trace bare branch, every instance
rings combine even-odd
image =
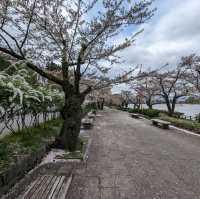
[[[4,33],[14,41],[22,57],[23,56],[24,56],[19,44],[16,38],[13,36],[8,32],[2,28],[0,28],[0,30]]]
[[[34,12],[36,5],[37,0],[35,0],[33,4],[33,7],[32,7],[29,20],[26,31],[24,38],[24,39],[21,44],[20,49],[22,49],[27,39],[29,33],[30,25],[31,25],[34,14]]]
[[[0,33],[0,36],[4,41],[8,47],[11,52],[15,52],[14,51],[5,37]]]

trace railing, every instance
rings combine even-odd
[[[183,119],[196,121],[200,123],[200,114],[199,114],[195,116],[191,116],[181,115],[180,118]]]
[[[0,122],[0,137],[4,136],[6,134],[10,133],[14,133],[21,130],[25,128],[33,127],[38,125],[49,120],[57,118],[60,116],[60,112],[58,111],[50,111],[46,112],[33,114],[20,115],[16,115],[11,117],[7,116],[8,117],[4,116],[4,117]]]

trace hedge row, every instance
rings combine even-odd
[[[130,113],[137,113],[141,114],[150,118],[159,117],[159,114],[162,113],[168,115],[168,111],[164,110],[152,109],[141,109],[125,108],[121,108],[121,107],[117,109],[124,111],[128,111]],[[173,116],[173,117],[178,118],[180,118],[183,113],[177,112],[175,112]]]
[[[128,112],[131,113],[137,113],[141,114],[150,118],[159,117],[160,110],[159,112],[159,110],[151,109],[129,109]]]

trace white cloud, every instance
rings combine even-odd
[[[145,32],[141,34],[137,40],[135,45],[123,51],[121,54],[126,61],[126,65],[130,66],[131,65],[142,64],[146,66],[157,67],[168,62],[174,64],[178,61],[180,57],[192,53],[196,53],[200,52],[199,44],[200,42],[200,4],[200,0],[187,0],[183,2],[182,0],[177,0],[176,3],[171,5],[172,0],[167,0],[168,4],[173,7],[168,10],[159,10],[158,6],[158,11],[160,14],[154,17],[153,22],[141,26],[145,28]],[[165,13],[162,16],[161,12]]]
[[[155,68],[164,65],[165,63],[169,63],[171,68],[172,67],[177,64],[181,56],[190,55],[188,54],[195,53],[200,54],[200,0],[165,0],[163,3],[163,0],[157,0],[156,5],[158,10],[153,18],[146,24],[144,24],[140,27],[138,29],[144,28],[145,30],[138,38],[135,45],[134,45],[120,53],[124,60],[126,60],[125,65],[123,65],[123,68],[134,66],[138,64],[143,64],[146,68],[150,67]],[[114,88],[115,92],[119,91],[125,88],[123,84],[122,88],[119,86]]]

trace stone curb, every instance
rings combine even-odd
[[[180,128],[173,125],[169,125],[170,128],[181,132],[186,134],[189,135],[200,137],[200,134],[196,133],[192,131],[190,131],[186,129]],[[152,120],[144,117],[141,117],[141,119],[144,119],[150,121]]]
[[[45,145],[35,152],[33,152],[30,154],[19,157],[15,164],[11,165],[8,169],[0,174],[0,196],[4,194],[14,185],[27,174],[30,170],[34,168],[34,166],[38,164],[49,149],[49,147],[50,143],[46,145]]]
[[[86,163],[87,163],[88,157],[89,159],[89,155],[90,147],[92,142],[92,138],[89,138],[85,152],[83,158],[83,162]]]
[[[69,164],[69,169],[70,170],[66,171],[69,178],[68,186],[67,190],[68,190],[72,181],[73,177],[73,170],[76,169],[77,165],[81,166],[83,164],[87,164],[87,161],[89,156],[90,148],[92,141],[92,139],[90,135],[89,137],[85,152],[82,160],[79,159],[67,160],[64,162],[56,162],[41,164],[36,164],[42,161],[42,159],[46,153],[49,149],[49,144],[43,147],[42,148],[42,154],[40,153],[35,153],[36,156],[30,155],[30,158],[28,155],[28,159],[32,158],[32,159],[37,160],[32,166],[33,170],[27,169],[23,170],[23,175],[15,179],[15,181],[12,181],[12,184],[5,188],[1,194],[1,187],[0,190],[0,197],[3,199],[14,199],[18,197],[24,192],[27,187],[27,185],[30,185],[32,181],[34,181],[39,175],[43,175],[46,171],[50,171],[54,170],[54,171],[58,170],[60,166],[65,164]],[[24,162],[28,165],[28,160]],[[33,166],[38,165],[34,168],[33,168]],[[17,183],[18,179],[20,181]],[[20,167],[21,166],[17,167],[21,169]],[[8,193],[5,192],[9,191],[8,192]],[[39,156],[40,158],[37,157]]]
[[[170,129],[171,128],[175,130],[180,131],[186,134],[195,136],[200,137],[200,134],[194,132],[184,129],[177,127],[173,125],[170,125]]]
[[[73,170],[80,166],[82,166],[82,164],[87,164],[87,161],[89,156],[89,152],[92,141],[92,140],[93,139],[89,138],[84,155],[83,154],[83,158],[82,162],[80,159],[67,160],[64,162],[54,162],[42,164],[41,163],[37,165],[34,169],[30,170],[20,181],[11,188],[9,186],[8,190],[10,191],[5,195],[2,195],[1,199],[13,199],[17,198],[27,189],[27,185],[30,185],[39,175],[50,174],[54,173],[52,174],[59,175],[56,173],[59,169],[59,168],[67,164],[68,164],[68,170],[64,171],[66,172],[61,174],[69,177],[68,183],[67,184],[68,186],[66,192],[66,196],[67,194],[67,192],[71,184],[73,177]]]

